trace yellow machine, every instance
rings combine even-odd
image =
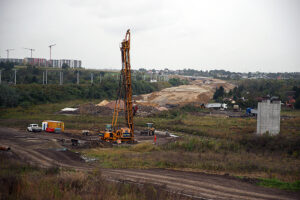
[[[144,130],[139,133],[142,135],[146,135],[150,136],[155,134],[155,128],[153,127],[153,123],[146,123],[147,125],[147,129]]]
[[[125,38],[122,42],[120,47],[122,60],[122,67],[120,77],[119,89],[114,110],[113,116],[112,123],[107,125],[105,131],[101,131],[99,134],[100,139],[104,141],[113,142],[134,142],[134,132],[133,113],[132,90],[131,76],[130,55],[129,50],[130,52],[130,30],[127,30]],[[121,128],[117,127],[118,117],[120,108],[120,104],[122,97],[124,101],[125,120],[127,127],[125,128]]]

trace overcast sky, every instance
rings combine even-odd
[[[245,72],[251,71],[278,72],[287,72],[300,71],[300,0],[295,0],[0,0],[0,54],[2,58],[7,56],[5,49],[16,49],[10,52],[10,57],[19,58],[29,57],[31,52],[22,48],[34,48],[33,57],[49,58],[49,44],[57,44],[52,49],[52,59],[81,59],[85,68],[111,69],[121,69],[121,58],[119,45],[125,35],[127,29],[131,28],[131,64],[134,69],[144,67],[148,69],[157,68],[181,69],[190,68],[201,70],[221,69]]]

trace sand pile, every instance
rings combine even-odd
[[[105,106],[110,103],[108,102],[110,101],[105,100],[102,101],[98,104],[95,106]]]
[[[160,91],[138,96],[134,99],[138,100],[137,102],[145,106],[153,106],[157,108],[162,107],[172,108],[173,107],[180,106],[191,103],[204,104],[208,103],[212,98],[216,88],[217,87],[223,86],[226,91],[234,88],[234,85],[222,80],[216,79],[209,79],[205,81],[203,80],[199,80],[193,81],[191,85],[183,85],[176,87],[167,88]],[[162,108],[158,110],[163,110]]]

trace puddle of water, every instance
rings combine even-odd
[[[69,149],[65,148],[52,148],[52,150],[59,151],[67,151]]]

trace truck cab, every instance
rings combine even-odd
[[[42,128],[37,125],[39,124],[29,124],[28,128],[27,126],[27,131],[32,132],[41,132],[42,130]]]

